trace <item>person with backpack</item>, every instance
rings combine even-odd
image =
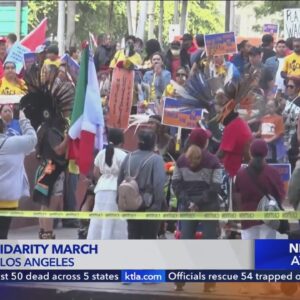
[[[114,212],[119,210],[118,209],[116,201],[117,195],[117,181],[122,163],[126,156],[126,152],[120,149],[120,148],[124,142],[124,133],[119,129],[111,128],[108,132],[108,146],[99,152],[94,161],[94,176],[98,181],[94,191],[95,193],[95,202],[93,212],[106,211]],[[126,222],[122,220],[104,219],[97,219],[92,218],[90,222],[87,238],[89,240],[127,239]]]
[[[118,205],[120,210],[127,211],[148,211],[159,212],[165,207],[164,186],[167,179],[164,168],[164,162],[161,156],[155,153],[154,150],[156,139],[156,134],[151,130],[146,129],[140,131],[138,137],[138,150],[127,155],[121,167],[118,180]],[[156,239],[157,237],[161,221],[143,220],[128,220],[128,239]]]
[[[262,198],[267,195],[275,199],[280,204],[284,199],[285,195],[284,184],[279,174],[275,168],[267,164],[266,159],[268,152],[268,144],[262,139],[256,139],[251,143],[250,148],[251,161],[249,163],[248,167],[240,169],[236,177],[236,181],[235,186],[238,198],[237,199],[240,207],[239,211],[255,211],[259,210],[259,204]],[[251,239],[276,239],[276,231],[262,221],[243,220],[245,221],[241,221],[242,229],[242,239],[248,240]]]

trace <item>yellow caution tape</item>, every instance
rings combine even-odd
[[[300,219],[300,211],[290,211],[268,212],[259,211],[237,212],[87,212],[75,211],[71,212],[61,211],[32,211],[0,210],[0,216],[7,217],[37,218],[49,218],[72,219],[88,219],[92,218],[105,219],[118,219],[141,220],[296,220]]]

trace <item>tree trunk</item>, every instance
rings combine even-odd
[[[132,24],[132,34],[135,35],[136,35],[137,27],[137,10],[138,4],[136,0],[132,0],[134,1],[129,1],[130,3],[131,8]]]
[[[138,37],[143,40],[144,40],[145,30],[145,26],[147,18],[147,13],[148,3],[147,1],[143,1],[141,2],[140,3],[140,11],[138,24],[137,28],[136,37]]]
[[[180,24],[180,34],[183,35],[185,31],[186,23],[187,12],[188,2],[187,0],[183,0],[182,3],[181,17]]]
[[[112,25],[113,18],[114,4],[114,0],[111,0],[109,7],[109,11],[108,14],[109,12],[108,27],[108,32],[110,32]]]
[[[72,46],[73,46],[76,44],[75,35],[75,23],[76,5],[76,1],[68,1],[67,4],[67,28],[66,43],[66,47],[69,48]]]
[[[163,22],[161,21],[159,23],[159,31],[158,38],[160,45],[162,45],[163,39]],[[160,0],[160,20],[164,20],[163,19],[164,13],[164,1],[162,0]]]
[[[179,22],[179,0],[175,0],[174,3],[174,15],[173,24],[178,24]]]
[[[148,10],[148,40],[154,38],[154,23],[155,5],[155,1],[152,0],[147,2],[149,3]]]
[[[57,36],[59,51],[59,55],[63,55],[65,50],[65,1],[60,1],[62,0],[58,1],[58,21],[57,32]]]
[[[128,30],[128,34],[131,35],[133,34],[132,21],[131,7],[131,3],[130,1],[126,1],[126,8],[127,16]]]

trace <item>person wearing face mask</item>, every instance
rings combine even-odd
[[[133,69],[134,67],[142,64],[142,59],[139,53],[136,52],[135,47],[136,38],[133,36],[128,36],[125,40],[125,48],[118,51],[115,55],[111,62],[109,67],[112,68],[118,67],[120,68]]]
[[[173,81],[174,80],[176,80],[176,73],[178,68],[181,67],[186,67],[190,68],[190,56],[187,51],[186,49],[181,48],[180,42],[178,41],[174,41],[170,44],[170,48],[167,52],[165,56],[165,65],[167,70],[171,72]]]

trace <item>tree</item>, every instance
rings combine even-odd
[[[273,1],[267,0],[269,1],[260,1],[261,3],[260,5],[254,8],[256,15],[256,17],[261,18],[261,17],[271,15],[277,12],[283,11],[283,9],[288,8],[298,8],[299,6],[299,1]],[[246,6],[253,3],[253,1],[239,1],[238,4],[240,6]]]
[[[200,33],[204,34],[213,33],[224,32],[224,15],[222,15],[218,9],[219,1],[194,1],[188,0],[188,7],[187,11],[188,17],[186,21],[186,30],[184,31],[194,34]],[[173,24],[174,20],[174,7],[175,1],[164,1],[163,35],[162,39],[165,46],[168,44],[169,28],[170,24]],[[161,6],[157,5],[155,12],[155,23],[159,24],[161,19],[159,11]],[[158,35],[158,25],[155,30],[156,37]]]
[[[113,0],[113,9],[111,1],[105,0],[96,1],[88,0],[78,0],[76,3],[75,28],[75,36],[78,45],[80,41],[88,38],[89,31],[97,35],[102,32],[111,33],[114,40],[119,41],[128,33],[127,6],[127,1],[121,0]],[[199,33],[215,33],[224,31],[224,17],[217,8],[218,2],[212,1],[188,1],[186,28],[186,32],[194,34]],[[50,0],[46,1],[29,0],[28,4],[29,8],[29,15],[28,19],[30,30],[38,25],[44,17],[48,16],[48,37],[52,34],[55,36],[57,31],[57,1]],[[174,1],[162,1],[163,9],[163,18],[160,13],[161,5],[155,5],[154,26],[154,36],[158,39],[160,24],[162,28],[162,41],[168,45],[169,25],[173,23],[174,17]],[[134,6],[132,6],[131,11],[132,18],[135,18]],[[132,31],[135,32],[134,24],[132,24]],[[111,26],[108,25],[111,14]],[[132,5],[136,4],[136,1],[132,1]],[[140,1],[141,4],[146,1]]]
[[[188,1],[184,0],[182,2],[181,16],[180,21],[180,34],[183,35],[185,31],[186,25],[187,12],[188,6]]]

